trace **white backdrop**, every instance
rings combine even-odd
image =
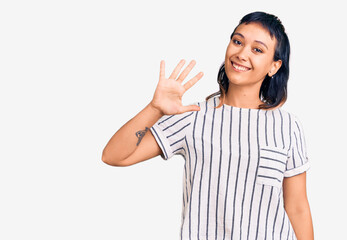
[[[250,12],[260,10],[278,15],[285,26],[291,42],[292,51],[288,101],[283,108],[297,115],[303,124],[312,166],[308,173],[308,194],[312,212],[316,239],[340,239],[345,235],[347,194],[345,189],[347,116],[345,112],[346,62],[345,8],[342,1],[262,1],[214,1],[154,0],[114,1],[98,0],[22,1],[13,0],[0,2],[0,176],[0,239],[9,240],[16,239],[108,239],[133,240],[140,239],[163,240],[178,240],[181,218],[182,196],[183,158],[177,156],[165,162],[159,157],[125,168],[108,166],[101,161],[102,150],[109,139],[122,125],[136,114],[151,100],[158,78],[160,60],[165,59],[168,75],[180,59],[194,60],[198,63],[188,78],[203,70],[205,76],[183,97],[186,104],[203,100],[209,94],[218,90],[216,76],[231,34],[241,17]]]

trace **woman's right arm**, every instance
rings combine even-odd
[[[182,95],[199,80],[200,80],[203,75],[201,71],[193,78],[183,85],[182,84],[183,81],[195,65],[195,61],[191,61],[181,74],[177,77],[183,66],[185,61],[181,60],[167,80],[165,77],[165,62],[161,60],[160,67],[160,74],[159,81],[152,100],[148,105],[133,118],[121,127],[112,137],[107,144],[103,151],[102,160],[106,163],[113,166],[129,166],[162,154],[161,150],[154,137],[149,129],[163,116],[183,113],[189,111],[196,111],[200,110],[198,106],[194,105],[186,106],[182,105]]]

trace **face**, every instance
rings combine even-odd
[[[281,66],[281,60],[277,61],[273,60],[277,39],[271,37],[268,31],[261,24],[255,23],[250,23],[248,24],[242,24],[238,26],[227,48],[225,59],[225,71],[231,84],[242,85],[251,85],[258,84],[260,86],[266,75],[273,76]]]

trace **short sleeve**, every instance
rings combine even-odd
[[[296,116],[291,116],[291,141],[290,148],[288,154],[288,158],[286,166],[286,170],[283,177],[291,177],[302,173],[308,170],[310,166],[310,163],[308,159],[306,145],[305,137],[303,127],[301,123]]]
[[[185,138],[188,130],[191,128],[191,124],[194,112],[186,112],[186,113],[174,115],[165,115],[154,124],[150,129],[157,142],[163,153],[164,154],[160,156],[165,160],[167,160],[173,156],[173,155],[178,154],[185,155],[186,147],[185,148],[186,140]]]

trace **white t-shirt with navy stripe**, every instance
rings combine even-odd
[[[283,177],[289,177],[302,173],[308,169],[309,165],[303,128],[297,117],[279,108],[273,110],[251,109],[240,108],[224,105],[217,109],[220,97],[215,97],[199,103],[200,111],[162,117],[151,129],[154,136],[163,153],[162,157],[167,160],[177,153],[185,158],[184,168],[182,220],[179,239],[200,240],[244,239],[251,240],[267,239],[278,240],[297,239],[284,208],[282,185]]]

